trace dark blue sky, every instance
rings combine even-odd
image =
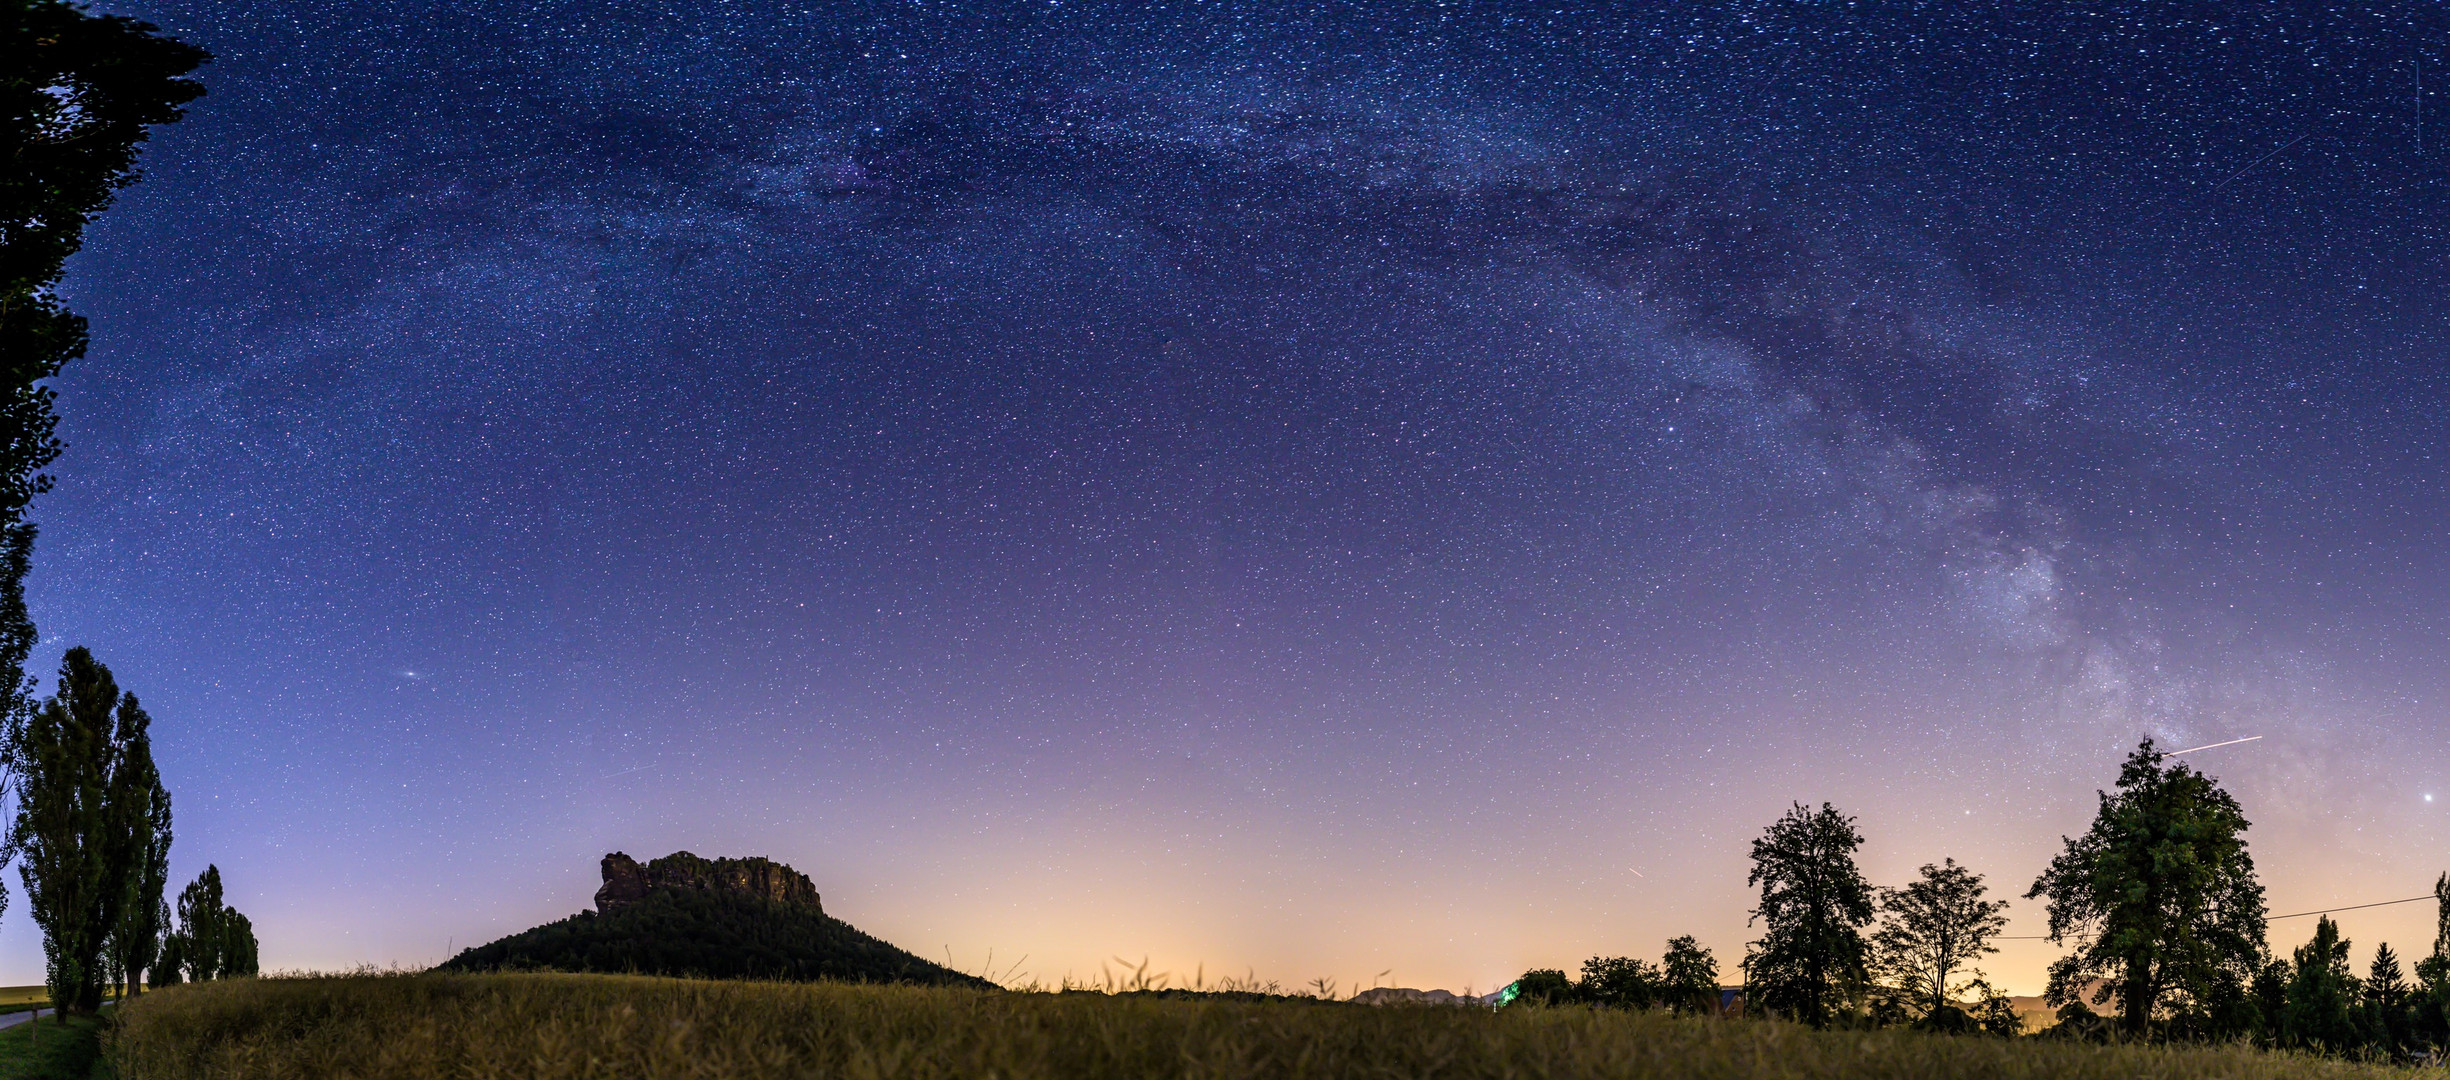
[[[50,648],[89,643],[158,717],[184,873],[217,861],[276,966],[412,963],[582,907],[602,852],[772,855],[810,872],[835,912],[923,954],[1019,956],[1050,981],[1107,957],[1461,986],[1698,933],[1731,966],[1745,939],[1744,843],[1794,798],[1860,814],[1876,881],[1952,855],[2020,894],[2135,740],[2266,739],[2199,758],[2245,801],[2275,911],[2422,893],[2446,838],[2445,431],[2450,25],[2438,7],[1733,4],[1630,12],[1500,6],[247,4],[111,5],[213,50],[206,97],[147,151],[148,177],[98,223],[65,291],[93,321],[95,350],[58,381],[68,451],[46,498],[34,603]],[[2416,941],[2423,913],[2384,908],[2349,932]],[[2049,952],[2026,945],[1994,970],[2029,993]],[[0,959],[33,981],[34,936],[12,920]]]

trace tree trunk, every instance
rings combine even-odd
[[[2147,1035],[2152,1002],[2148,961],[2131,960],[2122,995],[2122,1026],[2128,1035],[2139,1039]]]

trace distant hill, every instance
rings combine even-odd
[[[437,968],[450,971],[531,970],[651,974],[696,977],[915,983],[988,987],[993,984],[917,957],[823,913],[814,885],[790,867],[764,859],[707,859],[683,851],[643,865],[618,852],[603,859],[604,884],[596,896],[597,908],[462,952]]]

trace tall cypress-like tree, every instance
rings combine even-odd
[[[2147,738],[2122,766],[2115,794],[2101,793],[2097,815],[2087,834],[2070,840],[2026,895],[2048,898],[2049,937],[2055,944],[2073,939],[2077,947],[2051,965],[2046,1000],[2061,1007],[2078,1000],[2087,984],[2101,980],[2095,1002],[2118,1001],[2121,1027],[2132,1038],[2147,1034],[2157,1009],[2191,1016],[2204,1035],[2227,1036],[2225,1027],[2251,1020],[2234,1008],[2248,1001],[2248,987],[2266,955],[2263,893],[2243,836],[2250,825],[2235,800],[2210,779],[2181,763],[2172,765]]]
[[[127,995],[141,994],[145,973],[156,964],[169,914],[165,899],[169,852],[173,840],[170,797],[150,754],[149,721],[140,711],[126,748],[121,782],[115,785],[114,801],[125,820],[123,827],[132,863],[129,873],[128,892],[107,944],[112,966]]]
[[[57,692],[10,727],[8,741],[21,786],[12,834],[23,860],[20,869],[33,919],[43,932],[51,998],[67,1011],[89,1012],[98,1008],[103,990],[103,950],[129,897],[145,848],[134,832],[144,824],[143,809],[125,803],[142,770],[130,761],[129,750],[149,722],[133,694],[122,694],[107,668],[80,646],[64,656]]]
[[[166,939],[161,964],[181,969],[165,972],[156,985],[178,982],[182,973],[188,982],[257,975],[258,971],[257,942],[249,918],[225,904],[222,878],[217,866],[209,865],[199,877],[181,890],[177,903],[179,926]]]
[[[24,674],[24,667],[38,636],[25,602],[25,587],[36,530],[32,524],[20,523],[0,528],[0,804],[21,787],[16,778],[19,770],[14,734],[30,710],[36,682]],[[11,821],[0,840],[0,869],[17,856],[21,842]],[[4,878],[0,878],[0,912],[5,912],[9,898]]]
[[[1816,1026],[1826,1026],[1867,981],[1867,944],[1860,929],[1874,918],[1873,889],[1853,860],[1862,838],[1852,821],[1825,802],[1817,812],[1797,803],[1752,844],[1753,869],[1747,883],[1761,888],[1761,900],[1752,917],[1764,925],[1764,937],[1754,942],[1745,960],[1748,1005]]]
[[[224,929],[222,880],[217,865],[209,865],[199,877],[182,889],[177,900],[179,942],[176,947],[187,982],[207,981],[220,977],[223,969],[224,945],[227,935]]]
[[[65,0],[0,0],[0,171],[0,725],[11,735],[32,725],[33,685],[24,668],[37,637],[22,592],[37,531],[23,519],[29,501],[52,484],[43,469],[59,455],[53,394],[43,383],[87,348],[87,322],[61,305],[55,291],[67,259],[81,247],[84,227],[107,207],[116,190],[136,180],[136,156],[151,126],[179,120],[182,106],[204,90],[186,76],[207,58],[205,51],[160,35],[148,24],[122,17],[95,15]],[[0,742],[0,797],[25,763],[13,738]],[[0,849],[0,866],[30,845],[55,858],[49,842],[12,832]],[[67,975],[90,982],[87,966],[70,954]]]

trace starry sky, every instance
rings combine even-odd
[[[57,380],[65,442],[31,589],[44,652],[86,643],[148,704],[177,813],[176,878],[218,863],[273,969],[413,965],[587,906],[602,853],[773,856],[810,873],[833,913],[918,953],[1048,983],[1124,959],[1161,971],[1488,989],[1523,971],[1700,936],[1730,972],[1748,937],[1747,843],[1795,799],[1856,814],[1876,883],[1951,856],[2021,895],[2135,742],[2261,741],[2193,755],[2243,802],[2274,914],[2423,894],[2450,863],[2450,475],[2450,19],[2438,5],[1745,3],[1604,9],[1475,4],[407,3],[168,0],[107,4],[212,50],[207,96],[146,151],[147,178],[96,224],[62,291],[93,322],[94,350]],[[2422,903],[2344,915],[2358,952],[2430,947]],[[15,904],[0,929],[0,981],[39,982],[39,942]],[[2053,946],[2014,940],[1987,967],[2011,992],[2038,993]],[[2040,903],[2017,900],[2009,934],[2041,933]]]

